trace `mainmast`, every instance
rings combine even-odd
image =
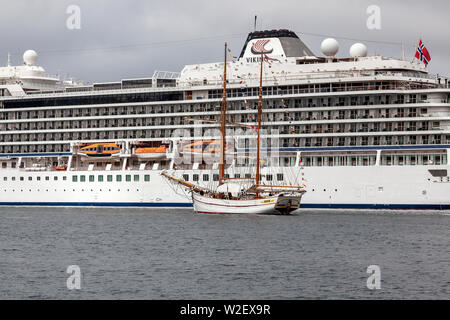
[[[255,181],[256,189],[257,190],[258,188],[260,184],[260,133],[261,129],[262,107],[262,90],[263,68],[263,52],[261,52],[261,58],[260,79],[259,95],[258,110],[258,116],[257,137],[257,149],[256,170],[256,177]],[[257,191],[256,192],[256,197],[260,196],[259,195]]]
[[[222,137],[221,146],[221,160],[219,166],[219,186],[224,184],[225,166],[226,156],[225,158],[226,136],[226,102],[227,94],[226,90],[227,80],[227,43],[225,43],[224,65],[223,88],[223,94],[221,114],[221,133]]]

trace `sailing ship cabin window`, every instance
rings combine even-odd
[[[199,180],[199,175],[197,174],[193,174],[193,180],[194,182],[198,182]]]

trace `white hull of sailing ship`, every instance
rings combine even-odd
[[[193,197],[194,209],[196,213],[207,214],[259,214],[284,215],[291,214],[300,208],[301,196],[283,197],[285,196],[271,196],[257,199],[241,200],[217,199],[193,193]]]
[[[193,193],[194,210],[198,213],[207,214],[276,214],[279,212],[275,209],[275,205],[277,202],[278,196],[260,199],[240,200],[217,199]]]

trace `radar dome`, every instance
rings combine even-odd
[[[356,43],[350,47],[350,53],[351,57],[355,58],[360,57],[366,57],[367,55],[367,48],[364,44],[360,43]]]
[[[35,64],[37,60],[38,56],[36,52],[33,50],[28,50],[24,53],[23,57],[24,63],[29,66],[31,66]]]
[[[336,39],[330,38],[328,38],[323,41],[321,45],[321,49],[323,54],[329,57],[335,56],[339,50],[339,45]]]

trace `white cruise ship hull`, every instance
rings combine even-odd
[[[2,170],[0,192],[0,205],[7,206],[81,206],[146,207],[174,208],[181,207],[192,208],[192,200],[189,193],[168,183],[159,171],[75,171],[51,172],[41,171],[31,172],[15,170]],[[437,169],[450,171],[450,166],[381,166],[359,167],[318,167],[292,168],[270,168],[271,171],[288,172],[299,170],[304,174],[307,193],[302,198],[301,208],[306,209],[316,208],[351,209],[431,209],[435,210],[450,209],[450,181],[448,176],[439,178],[433,177],[428,170]],[[106,182],[98,182],[97,175],[109,175],[139,175],[139,181]],[[95,176],[94,182],[73,182],[72,175]],[[195,174],[204,175],[210,171],[192,170],[181,172],[190,175]],[[150,175],[150,181],[144,181],[144,175]]]

